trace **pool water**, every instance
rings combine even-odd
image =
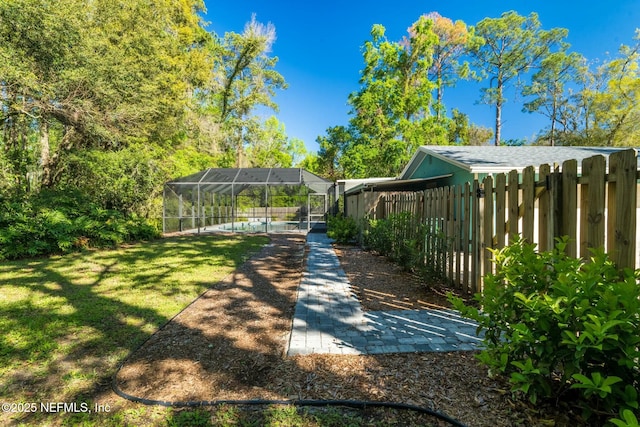
[[[290,221],[292,222],[284,221],[271,221],[267,223],[254,221],[255,222],[240,222],[220,224],[212,226],[207,226],[205,230],[211,230],[243,232],[273,232],[296,231],[307,231],[307,222]]]

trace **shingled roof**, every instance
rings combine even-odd
[[[536,167],[542,164],[560,164],[566,160],[576,159],[579,166],[583,159],[602,154],[608,161],[608,156],[614,152],[630,148],[614,147],[540,146],[421,146],[414,155],[400,175],[398,179],[409,179],[425,158],[430,155],[455,165],[472,173],[496,173],[507,172],[515,169],[520,171],[526,167],[531,165]]]

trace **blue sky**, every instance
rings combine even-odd
[[[232,31],[240,33],[254,12],[259,23],[271,22],[276,28],[277,37],[272,53],[280,59],[276,67],[290,86],[275,97],[280,109],[276,116],[284,123],[289,137],[302,139],[311,152],[319,148],[315,140],[329,127],[348,124],[347,96],[358,89],[359,72],[364,67],[360,48],[369,37],[372,24],[382,24],[387,30],[389,40],[400,40],[406,33],[407,28],[423,14],[435,11],[453,20],[461,20],[472,26],[486,17],[498,17],[505,11],[514,10],[523,16],[537,11],[543,28],[561,27],[569,29],[568,41],[572,50],[580,53],[590,60],[605,59],[608,54],[615,55],[621,44],[632,44],[635,30],[640,27],[640,0],[537,0],[501,0],[395,1],[331,0],[306,2],[251,0],[225,1],[205,0],[207,11],[205,18],[209,23],[208,29],[220,35]],[[460,84],[445,91],[444,102],[448,110],[456,108],[469,115],[473,123],[493,128],[494,110],[488,106],[476,104],[485,82]],[[539,114],[521,113],[521,104],[512,96],[503,112],[503,139],[531,138],[547,124]]]

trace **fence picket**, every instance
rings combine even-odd
[[[503,248],[505,246],[506,226],[506,208],[505,204],[506,200],[506,176],[503,174],[496,174],[495,193],[495,219],[496,223],[495,230],[495,247],[499,249]]]
[[[482,247],[481,258],[483,262],[482,275],[484,275],[492,272],[491,254],[488,250],[493,248],[494,225],[494,200],[493,179],[491,175],[489,175],[483,180],[484,198],[483,202],[484,208],[483,212],[482,237]]]
[[[454,253],[455,231],[455,216],[454,212],[455,206],[455,187],[447,187],[447,201],[448,205],[447,214],[447,241],[448,257],[447,255],[448,263],[448,273],[447,278],[450,283],[454,281]]]
[[[562,189],[562,204],[560,209],[561,221],[561,225],[559,235],[568,237],[567,245],[565,250],[567,255],[574,258],[578,256],[577,245],[577,235],[578,213],[577,197],[578,193],[577,186],[578,181],[577,176],[577,160],[568,160],[563,163],[561,176],[560,180]]]
[[[611,155],[609,159],[609,171],[610,179],[608,191],[609,203],[608,215],[609,219],[608,242],[607,248],[613,259],[620,268],[630,267],[635,268],[635,255],[636,217],[637,182],[636,175],[637,163],[635,150],[625,150]]]
[[[435,251],[436,269],[441,272],[443,271],[442,248],[442,231],[441,220],[443,215],[442,210],[442,204],[443,192],[441,187],[435,190],[436,199],[435,202],[435,221],[436,225],[435,244]]]
[[[554,244],[554,238],[553,234],[554,226],[553,221],[555,218],[552,211],[553,207],[550,190],[551,186],[551,170],[549,164],[544,164],[539,167],[539,178],[541,191],[538,198],[538,246],[540,250],[546,251],[552,249]]]
[[[584,160],[582,164],[582,171],[583,181],[581,187],[581,230],[580,234],[581,242],[580,256],[586,259],[590,256],[589,248],[599,248],[604,246],[605,226],[605,172],[606,168],[605,157],[599,155]]]
[[[431,190],[425,190],[425,216],[427,219],[426,225],[425,246],[425,253],[427,257],[427,262],[434,262],[431,256],[432,246],[432,215],[431,202],[433,191]]]
[[[535,172],[533,166],[528,166],[523,170],[522,187],[522,201],[523,211],[522,234],[523,238],[530,242],[534,242],[534,213],[535,191]]]
[[[468,182],[464,184],[463,191],[464,214],[462,224],[462,234],[463,256],[463,281],[462,286],[464,292],[469,293],[471,289],[470,284],[470,274],[471,266],[469,261],[470,257],[470,231],[471,221],[470,217],[471,213],[471,208],[470,204],[471,198],[471,184]]]
[[[509,244],[519,233],[519,192],[520,194],[519,185],[519,175],[517,170],[511,170],[508,175],[508,220]]]
[[[482,219],[483,204],[480,201],[479,195],[480,193],[480,185],[478,181],[474,179],[473,186],[473,190],[471,196],[471,204],[472,210],[471,215],[471,237],[472,241],[471,258],[471,287],[472,293],[478,292],[480,288],[481,272],[481,268],[482,242],[480,234],[481,228],[480,224]]]
[[[462,215],[463,211],[462,206],[462,186],[456,184],[455,188],[455,209],[454,218],[455,222],[454,241],[453,243],[455,255],[455,264],[456,268],[454,285],[458,285],[462,283],[461,276],[461,251],[462,247],[461,243],[462,235],[462,228],[464,224]]]

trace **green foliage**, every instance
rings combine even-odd
[[[485,43],[477,45],[472,51],[474,58],[474,64],[484,75],[489,77],[490,84],[488,88],[484,88],[482,102],[494,106],[496,110],[495,133],[495,144],[499,145],[501,138],[501,121],[502,107],[506,101],[504,90],[515,80],[531,69],[535,68],[567,34],[567,29],[556,28],[548,31],[541,29],[541,24],[536,13],[532,12],[529,16],[524,17],[513,11],[503,13],[499,18],[485,18],[475,26],[476,34],[484,39]]]
[[[357,92],[350,95],[349,102],[353,109],[354,116],[350,121],[356,144],[348,149],[347,155],[356,159],[362,159],[359,163],[363,170],[353,177],[384,176],[395,175],[400,172],[411,154],[424,139],[435,140],[426,136],[424,132],[431,132],[432,128],[439,125],[431,120],[432,92],[436,85],[428,77],[428,70],[432,63],[432,56],[438,39],[433,30],[433,21],[422,16],[412,27],[410,38],[403,43],[389,41],[385,35],[385,28],[380,25],[374,25],[371,31],[371,40],[365,42],[363,55],[365,66],[360,79],[361,89]],[[442,132],[433,132],[436,136]]]
[[[378,253],[382,255],[388,255],[392,253],[394,244],[391,222],[389,219],[364,219],[363,242],[363,246],[367,249]]]
[[[364,69],[361,73],[360,89],[350,95],[348,101],[352,109],[348,127],[338,126],[327,129],[327,136],[318,138],[320,166],[328,176],[351,178],[362,178],[374,176],[393,176],[399,174],[415,150],[427,140],[431,144],[447,144],[447,119],[435,113],[442,108],[433,101],[432,93],[438,84],[429,78],[429,71],[433,63],[433,56],[438,44],[438,37],[434,31],[434,20],[422,15],[411,27],[408,37],[399,42],[389,40],[385,35],[385,28],[378,24],[372,27],[370,40],[365,42],[363,50]],[[454,65],[445,58],[439,58],[441,71]],[[443,85],[452,83],[449,71],[446,84],[441,74],[439,83]]]
[[[580,82],[585,72],[584,58],[575,52],[567,53],[565,45],[561,50],[550,54],[541,61],[539,70],[532,77],[531,84],[524,87],[522,92],[523,96],[530,96],[534,98],[523,105],[523,111],[540,113],[549,118],[550,126],[548,137],[549,145],[556,145],[558,129],[558,125],[562,123],[570,104],[569,95],[565,89],[566,85]]]
[[[436,104],[434,108],[439,118],[444,106],[442,101],[444,88],[448,86],[455,86],[457,80],[475,77],[475,73],[471,72],[466,62],[460,63],[461,57],[467,53],[469,49],[483,43],[482,39],[475,36],[473,27],[469,28],[464,22],[459,20],[454,22],[450,19],[442,16],[436,12],[432,12],[424,16],[433,22],[433,31],[438,37],[437,45],[433,53],[433,62],[429,70],[429,76],[436,84]],[[413,28],[409,28],[409,32],[413,33]],[[419,25],[420,21],[413,25]]]
[[[442,264],[445,260],[446,244],[441,233],[428,231],[426,224],[419,222],[408,212],[401,212],[382,219],[363,219],[359,226],[361,243],[364,248],[390,258],[394,262],[401,266],[404,270],[419,273],[428,278],[436,277],[441,270]]]
[[[349,216],[344,217],[341,213],[335,216],[329,216],[327,219],[327,236],[335,240],[339,243],[352,243],[356,240],[358,233],[358,228],[354,219]]]
[[[297,143],[297,139],[289,139],[286,134],[284,124],[279,121],[274,115],[265,120],[262,126],[257,127],[249,132],[248,139],[252,141],[246,150],[249,161],[251,167],[292,167],[294,161],[293,154],[301,154],[304,149],[304,143],[301,148]],[[298,149],[298,153],[294,152]]]
[[[46,186],[56,185],[60,163],[69,150],[76,148],[97,148],[109,150],[137,141],[152,141],[156,144],[174,142],[179,130],[183,128],[192,88],[202,79],[201,73],[210,67],[202,48],[209,38],[202,26],[199,14],[204,5],[198,0],[160,0],[152,5],[133,1],[122,1],[115,9],[109,1],[60,0],[54,3],[29,0],[11,0],[0,3],[0,46],[2,86],[0,105],[7,114],[2,117],[5,143],[11,146],[22,146],[27,137],[32,139],[29,148],[41,159],[42,183]],[[60,128],[60,132],[49,132],[50,128]]]
[[[113,247],[125,242],[154,239],[160,236],[156,226],[135,214],[126,215],[118,211],[101,207],[92,202],[80,193],[43,191],[37,196],[23,200],[8,200],[0,201],[0,259],[13,259],[68,252],[89,247]]]
[[[109,0],[60,0],[52,3],[35,0],[7,0],[0,2],[0,177],[0,194],[13,196],[37,193],[42,188],[58,190],[79,190],[92,198],[98,206],[128,214],[159,216],[157,198],[169,177],[183,176],[208,167],[231,166],[240,161],[261,166],[289,166],[305,155],[301,141],[285,137],[284,130],[258,118],[253,112],[260,105],[278,110],[274,100],[275,90],[286,88],[283,77],[274,69],[277,58],[269,55],[276,31],[271,24],[265,26],[252,19],[241,34],[229,33],[222,38],[205,30],[201,12],[205,9],[203,0],[119,1],[116,8]],[[252,147],[249,160],[244,161],[244,146]],[[270,142],[265,148],[253,141]]]
[[[418,271],[422,272],[426,270],[433,271],[425,250],[426,228],[423,224],[416,222],[409,212],[390,215],[387,219],[366,220],[363,229],[363,246],[368,249],[388,257],[407,271]]]
[[[589,263],[565,255],[566,240],[559,239],[555,250],[537,253],[534,245],[518,239],[502,250],[492,250],[497,273],[486,275],[484,293],[476,295],[482,309],[466,307],[459,298],[451,298],[458,309],[478,322],[480,330],[484,331],[486,349],[478,357],[494,371],[509,375],[513,391],[525,395],[534,403],[541,398],[576,398],[585,418],[596,418],[604,414],[612,418],[619,409],[638,410],[640,339],[640,271],[627,270],[620,272],[602,250],[594,250]]]
[[[165,176],[154,153],[142,146],[136,144],[117,151],[85,150],[71,152],[65,160],[66,171],[58,188],[69,188],[83,193],[98,206],[128,214],[134,213],[145,214],[149,212],[151,199],[157,196],[162,184],[165,180]]]
[[[347,127],[341,126],[334,126],[326,130],[327,135],[318,137],[317,141],[319,145],[318,158],[318,172],[329,179],[336,180],[346,178],[354,175],[347,166],[349,162],[345,161],[349,159],[345,154],[348,149],[353,143],[353,134]]]
[[[609,420],[609,422],[618,427],[640,427],[640,423],[637,418],[632,411],[628,409],[624,409],[621,415],[623,419],[619,419],[617,418]]]
[[[164,166],[164,175],[171,178],[187,176],[206,169],[220,163],[218,159],[214,156],[198,150],[194,147],[190,146],[186,146],[176,150],[171,155],[171,162]],[[159,153],[158,158],[164,157],[163,153]]]
[[[255,136],[256,128],[260,127],[259,121],[252,114],[255,109],[262,106],[277,110],[277,105],[273,99],[277,89],[286,89],[286,83],[282,75],[274,69],[279,58],[269,55],[276,38],[275,27],[270,23],[266,25],[256,21],[254,14],[250,22],[246,24],[242,34],[231,32],[225,34],[220,40],[220,44],[216,52],[219,56],[214,65],[211,83],[202,93],[201,99],[208,113],[213,113],[215,121],[220,127],[224,134],[220,142],[222,151],[228,154],[233,163],[226,166],[240,167],[244,166],[244,147],[252,147],[259,153],[263,152],[262,147],[253,147],[256,142],[261,142]],[[264,130],[269,132],[269,127],[274,127],[267,123]]]
[[[592,104],[593,122],[603,133],[602,137],[604,145],[611,146],[635,146],[640,135],[640,127],[637,118],[640,113],[640,29],[636,29],[633,46],[622,45],[619,50],[619,56],[602,65],[596,74],[603,77],[602,86],[593,91],[588,91],[585,95]]]

